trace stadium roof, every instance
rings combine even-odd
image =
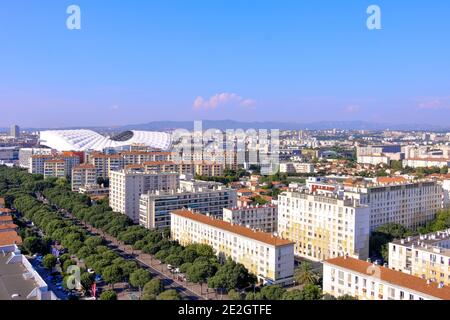
[[[41,144],[53,149],[60,151],[64,151],[68,150],[75,151],[81,151],[92,150],[101,151],[106,148],[113,148],[127,146],[134,144],[142,144],[154,148],[165,150],[169,149],[171,145],[171,134],[161,132],[139,131],[126,131],[112,137],[108,137],[91,130],[53,130],[51,131],[44,131],[40,132],[40,138]]]

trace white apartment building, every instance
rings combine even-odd
[[[29,160],[29,170],[28,168],[29,173],[34,174],[44,174],[44,164],[45,162],[53,159],[53,155],[50,154],[46,155],[42,155],[36,154],[38,155],[32,155]]]
[[[236,206],[237,202],[237,198],[236,191],[222,186],[215,186],[211,188],[198,188],[192,191],[181,188],[176,191],[168,192],[161,192],[159,191],[142,194],[140,198],[139,217],[139,224],[150,229],[155,229],[170,227],[170,212],[181,209],[192,209],[199,213],[213,215],[211,216],[222,217],[222,209]]]
[[[223,209],[223,220],[227,222],[243,226],[252,229],[254,229],[269,233],[273,233],[277,231],[278,225],[278,206],[268,204],[261,206],[237,207],[229,207]]]
[[[87,185],[95,185],[97,182],[97,171],[95,165],[85,164],[77,166],[72,169],[71,183],[72,187],[72,191],[77,192],[83,187]]]
[[[290,191],[281,194],[278,198],[278,236],[295,242],[295,254],[316,261],[321,261],[345,254],[366,260],[369,254],[369,231],[370,209],[365,205],[361,205],[358,201],[351,199],[344,199],[336,196],[324,195],[314,195],[307,192],[296,192]]]
[[[51,155],[53,152],[53,150],[48,148],[23,148],[19,149],[19,167],[29,169],[30,167],[30,161],[32,156],[35,155]]]
[[[384,267],[376,265],[363,260],[359,260],[344,256],[325,261],[323,264],[323,293],[338,297],[345,295],[349,295],[355,297],[359,300],[450,300],[450,288],[433,282]]]
[[[419,168],[436,167],[442,168],[445,167],[450,167],[450,159],[448,158],[434,158],[431,157],[427,158],[410,158],[403,160],[403,167]]]
[[[424,235],[416,236],[394,241],[389,244],[389,268],[404,272],[434,282],[450,285],[450,228],[449,230],[441,231]]]
[[[186,210],[179,210],[171,213],[171,237],[182,245],[188,245],[194,243],[198,243],[210,245],[215,251],[219,258],[224,259],[230,257],[235,261],[242,264],[252,273],[256,275],[259,281],[265,284],[273,284],[288,285],[293,282],[294,264],[294,245],[292,242],[275,237],[271,234],[255,231],[238,225],[234,225],[224,221]]]
[[[303,174],[314,173],[315,168],[313,164],[309,163],[295,162],[288,162],[284,163],[280,163],[280,173],[292,173]]]
[[[176,173],[163,173],[141,172],[129,170],[122,170],[118,171],[110,171],[110,186],[109,199],[111,208],[115,211],[125,214],[131,218],[135,223],[139,223],[139,200],[141,195],[153,191],[166,191],[177,190],[179,186],[179,175]]]
[[[366,205],[370,207],[370,232],[385,224],[392,223],[400,224],[408,228],[416,228],[425,224],[434,219],[436,212],[441,208],[442,202],[442,187],[433,181],[425,181],[421,182],[402,182],[385,185],[381,184],[359,185],[345,185],[345,196],[350,198],[357,199],[362,205]]]

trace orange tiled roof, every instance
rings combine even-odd
[[[400,183],[408,182],[407,181],[407,179],[403,177],[379,177],[378,179],[377,177],[377,182],[383,184]]]
[[[271,234],[252,230],[242,226],[237,225],[233,225],[229,223],[222,220],[218,220],[207,216],[202,214],[194,213],[188,210],[178,210],[171,213],[179,216],[196,221],[213,227],[221,229],[252,239],[271,245],[275,246],[279,246],[292,245],[293,242],[276,237],[272,236]]]
[[[0,222],[7,222],[11,221],[12,223],[13,219],[11,215],[6,215],[4,216],[0,216]]]
[[[8,231],[6,232],[0,232],[0,246],[6,246],[15,244],[17,245],[21,245],[22,243],[22,238],[18,235],[16,231]]]
[[[379,266],[380,270],[380,280],[399,286],[434,297],[445,300],[450,300],[450,286],[445,286],[442,288],[438,288],[438,283],[433,283],[427,284],[427,280],[398,271]],[[350,270],[368,276],[373,276],[373,271],[369,267],[373,264],[366,261],[356,259],[348,257],[340,257],[328,260],[327,259],[326,263]]]
[[[5,224],[1,225],[0,223],[0,232],[1,230],[5,230],[12,229],[10,230],[15,230],[19,227],[15,224]]]

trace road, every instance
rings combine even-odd
[[[145,268],[151,272],[153,276],[161,280],[167,288],[176,290],[178,292],[185,298],[191,300],[213,300],[211,299],[230,300],[227,295],[218,294],[215,290],[207,288],[206,284],[204,289],[200,284],[193,283],[179,279],[167,268],[167,265],[163,264],[151,255],[138,250],[134,250],[131,245],[126,245],[114,237],[107,234],[101,230],[97,229],[90,225],[78,219],[66,210],[59,208],[55,206],[64,217],[71,220],[75,224],[87,230],[91,235],[100,236],[105,240],[108,247],[116,252],[125,259],[134,260],[139,263],[140,266]],[[38,196],[38,200],[48,204],[48,200]]]

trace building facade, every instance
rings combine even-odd
[[[432,283],[424,279],[410,275],[384,267],[375,265],[370,262],[355,259],[348,257],[338,257],[324,262],[323,267],[323,293],[338,297],[346,295],[350,295],[360,300],[450,300],[450,288],[436,283]]]
[[[141,195],[149,192],[160,191],[168,191],[177,190],[179,186],[179,175],[176,173],[162,173],[142,172],[130,170],[122,170],[118,171],[110,171],[110,184],[109,199],[111,208],[115,211],[125,214],[131,218],[135,223],[139,223],[139,200]]]
[[[384,184],[365,186],[345,186],[345,196],[358,200],[362,205],[366,205],[370,207],[370,230],[373,231],[383,225],[390,223],[395,223],[403,225],[404,227],[414,229],[421,226],[434,219],[436,212],[442,207],[442,187],[433,181],[426,181],[422,182],[411,182],[382,185]]]
[[[194,243],[198,243],[210,245],[222,260],[226,258],[231,257],[235,262],[243,264],[251,273],[255,274],[261,283],[270,284],[290,285],[293,281],[294,265],[294,245],[292,242],[275,237],[270,234],[251,230],[241,226],[231,224],[224,221],[186,210],[179,210],[171,213],[171,233],[172,239],[183,245],[188,245]]]
[[[82,165],[76,166],[72,169],[71,183],[72,187],[72,191],[77,192],[83,187],[87,185],[93,185],[97,183],[97,171],[95,165],[83,164]]]
[[[394,241],[389,244],[389,268],[396,270],[438,283],[442,283],[446,285],[450,285],[450,230],[446,230],[425,235],[416,236]]]
[[[340,198],[336,196],[316,195],[306,192],[296,192],[290,191],[281,194],[278,199],[278,236],[295,242],[295,254],[316,261],[320,261],[346,254],[357,258],[366,259],[369,254],[369,224],[370,212],[367,206],[359,204],[357,200]]]
[[[230,223],[240,225],[248,228],[253,229],[259,230],[268,233],[273,233],[277,231],[278,225],[278,206],[268,204],[261,206],[235,207],[229,207],[223,209],[223,220]]]
[[[236,192],[223,186],[209,188],[199,188],[194,192],[181,188],[176,191],[168,192],[151,192],[141,195],[140,199],[139,216],[139,224],[150,229],[157,229],[170,227],[170,212],[181,209],[192,209],[199,213],[213,215],[211,216],[222,217],[222,209],[236,206],[237,200]]]

